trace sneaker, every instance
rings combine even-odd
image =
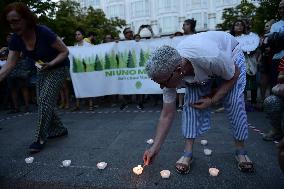
[[[270,132],[264,134],[263,136],[263,140],[268,141],[276,141],[274,140],[278,141],[281,140],[282,136],[283,138],[283,133],[280,131],[270,130],[272,131],[268,131]]]
[[[181,106],[179,106],[177,110],[179,112],[183,111],[183,107]]]
[[[141,104],[137,105],[137,107],[136,105],[137,109],[142,110],[144,109],[144,106]]]
[[[124,104],[120,106],[120,110],[124,110],[128,108],[129,107],[125,104]]]
[[[49,136],[48,135],[47,139],[52,139],[60,137],[67,136],[68,134],[68,130],[66,129],[61,133],[57,135]]]
[[[45,142],[41,143],[40,141],[35,141],[37,142],[33,142],[29,147],[30,154],[31,153],[38,153],[39,152],[44,148]]]

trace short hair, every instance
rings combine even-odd
[[[33,13],[25,3],[19,2],[15,2],[7,5],[4,10],[3,13],[2,17],[5,23],[6,22],[7,24],[7,17],[8,13],[12,11],[16,11],[21,17],[23,19],[26,21],[28,26],[34,28],[36,25],[38,21],[38,20],[37,16]]]
[[[166,46],[162,46],[154,51],[147,62],[145,69],[149,77],[153,79],[159,76],[165,76],[170,74],[176,69],[177,65],[181,62],[182,58],[176,49],[172,47],[168,46],[164,45]]]
[[[188,19],[184,20],[184,22],[191,25],[191,29],[193,33],[196,33],[196,28],[195,30],[196,24],[197,21],[193,18],[192,19]]]
[[[130,27],[126,27],[123,31],[123,34],[127,33],[126,32],[126,30],[131,30],[133,32]]]
[[[88,37],[92,36],[96,36],[95,32],[88,32],[88,36],[87,34]]]
[[[76,32],[78,31],[84,36],[85,36],[85,32],[82,28],[78,28],[74,31]]]

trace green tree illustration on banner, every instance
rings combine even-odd
[[[126,52],[123,53],[121,52],[118,53],[119,64],[119,68],[127,68],[128,53]]]
[[[136,51],[134,50],[132,50],[132,56],[134,68],[135,67],[139,66],[137,64],[137,60]]]
[[[74,58],[73,65],[74,69],[73,67],[74,73],[86,72],[85,71],[85,66],[84,59],[83,61],[80,57],[78,58]]]
[[[112,50],[110,56],[110,64],[111,66],[110,67],[111,69],[118,68],[117,65],[117,61],[115,52]]]
[[[130,52],[132,51],[129,51],[128,56],[127,64],[127,68],[135,68],[135,64],[132,53]]]
[[[77,73],[77,68],[78,70],[77,65],[76,61],[77,61],[75,57],[73,57],[72,61],[73,59],[73,73]]]
[[[91,57],[88,58],[87,57],[85,61],[86,65],[86,72],[93,72],[94,70],[94,61],[93,63]]]
[[[144,52],[143,49],[141,49],[140,54],[140,58],[139,65],[140,67],[144,67],[146,62],[146,60],[144,56]]]
[[[94,69],[96,70],[94,71],[99,71],[103,70],[103,66],[97,54],[96,56]]]
[[[86,72],[86,66],[87,68],[86,61],[85,59],[84,59],[82,60],[83,68],[83,72]]]
[[[110,59],[107,53],[105,55],[105,69],[111,69],[111,64]]]

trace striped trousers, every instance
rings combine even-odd
[[[63,125],[60,119],[55,112],[56,102],[57,102],[57,98],[62,87],[64,79],[66,75],[66,71],[64,67],[59,67],[61,68],[56,68],[51,70],[39,72],[37,73],[38,77],[37,86],[36,85],[37,90],[38,112],[38,120],[36,134],[36,140],[41,140],[46,141],[48,136],[56,136],[67,130]]]
[[[232,125],[233,131],[233,137],[238,140],[243,140],[247,139],[248,135],[247,115],[245,109],[244,97],[243,93],[245,88],[246,80],[246,73],[245,60],[243,52],[237,48],[233,51],[233,60],[240,70],[240,74],[238,79],[231,90],[228,93],[221,101],[222,101],[228,117]],[[191,87],[187,87],[185,93],[183,114],[182,115],[182,133],[185,138],[195,138],[207,131],[211,126],[211,113],[210,108],[205,109],[201,110],[191,107],[189,103],[194,103],[202,97],[210,94],[212,82],[208,82],[206,85],[200,86]]]

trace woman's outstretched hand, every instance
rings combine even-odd
[[[146,150],[144,153],[143,157],[144,163],[144,165],[151,165],[149,164],[153,163],[153,161],[156,155],[158,154],[159,150],[156,149],[152,146],[151,148]]]

